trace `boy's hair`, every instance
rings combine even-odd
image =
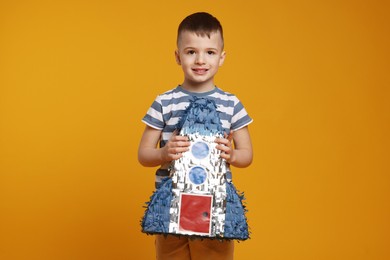
[[[197,35],[202,37],[206,35],[209,39],[211,33],[220,32],[221,37],[223,43],[223,30],[221,25],[217,18],[208,13],[204,12],[198,12],[190,15],[185,18],[180,24],[178,28],[177,42],[179,42],[180,34],[185,31],[193,32]]]

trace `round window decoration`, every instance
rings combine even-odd
[[[206,143],[202,141],[198,141],[192,145],[191,152],[193,156],[197,159],[203,159],[207,157],[209,155],[210,149],[207,143]]]
[[[196,185],[200,185],[204,183],[206,181],[207,177],[207,173],[205,169],[199,166],[194,166],[196,167],[191,168],[189,172],[189,178],[192,183]]]

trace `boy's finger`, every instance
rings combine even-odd
[[[229,134],[230,135],[227,135],[226,139],[229,139],[227,140],[232,141],[233,137],[233,130],[231,130]]]
[[[180,142],[178,141],[188,142],[188,137],[186,136],[178,135],[177,132],[175,134],[174,132],[170,138],[170,141],[173,142]]]

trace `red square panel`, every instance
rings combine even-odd
[[[179,231],[182,233],[191,233],[206,234],[210,234],[211,217],[212,197],[211,195],[204,195],[184,194],[182,193],[180,197],[180,202],[179,225]]]

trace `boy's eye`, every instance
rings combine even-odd
[[[195,51],[194,50],[190,50],[186,52],[188,53],[186,54],[192,54],[190,55],[195,54]]]
[[[206,52],[210,55],[212,55],[216,53],[213,51],[210,51]]]

